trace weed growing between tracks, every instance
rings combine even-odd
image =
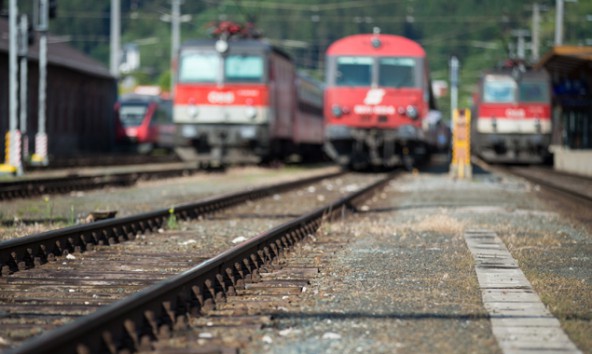
[[[45,204],[46,218],[49,220],[51,220],[53,215],[53,203],[50,199],[50,197],[46,195],[43,198]]]
[[[179,229],[179,225],[175,213],[174,207],[171,207],[169,210],[169,216],[167,219],[167,228],[170,230],[177,230]]]

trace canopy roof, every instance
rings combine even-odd
[[[535,66],[536,69],[544,68],[553,74],[559,74],[563,76],[580,76],[585,70],[589,73],[592,72],[592,47],[588,46],[556,46],[543,57]]]

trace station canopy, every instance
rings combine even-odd
[[[579,76],[583,74],[592,72],[592,46],[556,46],[543,57],[535,66],[536,69],[540,69],[544,67],[549,73],[569,77]]]

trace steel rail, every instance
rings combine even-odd
[[[540,185],[546,188],[570,197],[579,201],[587,203],[590,205],[592,204],[592,198],[587,195],[579,193],[569,188],[561,187],[563,186],[553,183],[549,182],[541,178],[529,175],[516,170],[517,169],[511,168],[513,169],[508,169],[508,173],[518,176]],[[579,178],[581,177],[570,175],[573,178]],[[580,178],[583,180],[586,180],[585,176]]]
[[[102,188],[108,186],[127,186],[132,185],[140,179],[158,177],[158,178],[178,176],[200,170],[196,167],[191,169],[188,165],[181,167],[172,167],[166,170],[155,169],[130,172],[117,172],[108,174],[88,175],[83,175],[71,174],[66,176],[22,179],[0,182],[0,201],[18,198],[26,198],[46,194],[56,194],[76,190],[86,190]]]
[[[246,201],[263,197],[295,188],[307,184],[314,183],[322,179],[335,177],[345,172],[334,172],[304,179],[267,186],[205,199],[197,202],[177,205],[170,208],[114,219],[103,220],[88,224],[76,225],[60,229],[0,242],[0,278],[8,274],[34,267],[53,260],[58,256],[62,256],[75,252],[83,252],[91,249],[96,245],[107,245],[134,239],[137,234],[156,230],[166,224],[170,217],[174,217],[179,220],[193,219]]]
[[[323,221],[341,215],[344,209],[353,208],[355,203],[369,197],[370,192],[382,187],[395,176],[391,175],[324,207],[319,208],[292,221],[278,226],[265,233],[242,243],[180,274],[97,311],[62,327],[25,342],[19,347],[7,352],[13,354],[72,353],[83,354],[133,352],[141,350],[151,350],[152,342],[160,338],[167,338],[173,330],[186,328],[189,315],[199,315],[202,310],[215,308],[216,304],[221,304],[247,281],[257,277],[259,268],[272,262],[299,241],[316,232]]]
[[[579,193],[570,188],[566,188],[558,184],[547,181],[542,178],[533,176],[519,171],[515,168],[504,166],[495,166],[491,165],[479,158],[472,156],[471,162],[477,165],[487,171],[492,171],[517,176],[544,187],[545,188],[568,197],[588,204],[592,203],[592,199],[587,195]],[[591,180],[588,178],[569,174],[562,172],[554,172],[553,173],[570,176],[572,178],[584,180]]]

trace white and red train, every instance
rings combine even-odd
[[[319,156],[323,142],[322,91],[321,84],[298,74],[294,64],[288,55],[277,48],[257,38],[250,38],[239,26],[223,23],[219,28],[220,39],[195,40],[186,42],[181,46],[175,71],[173,118],[177,128],[177,142],[183,149],[185,155],[207,164],[220,165],[284,160],[289,156]]]
[[[500,163],[543,163],[548,161],[551,157],[549,146],[551,139],[552,126],[551,113],[551,93],[549,75],[544,71],[536,71],[530,70],[520,63],[510,62],[504,67],[486,72],[482,76],[479,82],[477,91],[474,97],[474,106],[472,112],[472,153],[479,156],[487,162]]]
[[[150,153],[159,148],[170,150],[174,149],[176,128],[172,120],[172,101],[168,93],[160,92],[159,88],[151,87],[144,87],[140,86],[132,93],[122,95],[115,106],[115,111],[117,116],[116,137],[118,143],[123,146],[128,147],[137,152],[142,153]]]
[[[335,161],[345,167],[355,169],[378,168],[390,168],[402,165],[409,167],[428,156],[430,147],[426,132],[430,125],[426,122],[428,115],[435,107],[425,50],[419,44],[409,39],[395,35],[381,34],[377,31],[373,34],[362,34],[345,37],[333,43],[326,52],[327,65],[324,114],[325,118],[325,151]]]

